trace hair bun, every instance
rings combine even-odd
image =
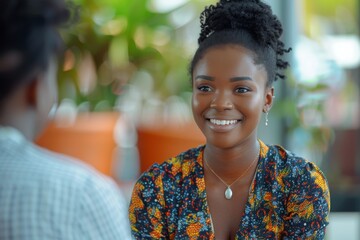
[[[250,0],[246,1],[242,0],[220,0],[221,5],[222,4],[226,4],[232,2],[239,2],[237,3],[250,2],[258,3],[261,1],[259,0]]]
[[[284,48],[284,44],[280,39],[283,30],[280,22],[276,15],[273,14],[271,7],[267,4],[260,0],[219,0],[217,4],[206,6],[200,17],[201,31],[198,39],[199,47],[197,54],[192,63],[196,62],[199,57],[201,52],[210,45],[215,44],[215,41],[225,43],[234,43],[231,41],[240,41],[244,40],[243,45],[247,40],[247,47],[262,56],[265,62],[270,78],[270,83],[278,78],[283,78],[285,76],[276,71],[288,68],[288,62],[281,59],[283,55],[291,50]],[[238,36],[243,36],[241,40],[232,40]],[[208,36],[215,36],[212,38]]]
[[[277,42],[276,40],[281,36],[282,32],[281,24],[277,18],[272,12],[270,6],[258,0],[222,0],[215,5],[211,5],[204,10],[200,16],[201,32],[198,41],[200,43],[206,39],[210,35],[214,32],[228,30],[245,30],[250,33],[259,44],[264,45],[269,45],[275,49]]]

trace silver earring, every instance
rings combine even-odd
[[[265,122],[265,126],[268,126],[268,121],[269,123],[268,117],[269,111],[266,111]]]

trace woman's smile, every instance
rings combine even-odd
[[[237,127],[240,124],[241,120],[239,119],[227,120],[223,119],[209,118],[211,119],[206,119],[208,123],[209,128],[214,131],[217,132],[225,132],[230,131]]]

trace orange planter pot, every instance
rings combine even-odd
[[[141,165],[140,166],[141,172],[146,171],[152,164],[156,162],[160,163],[171,157],[173,157],[186,150],[200,145],[205,143],[205,138],[194,122],[190,122],[184,125],[164,124],[159,124],[158,126],[150,127],[143,126],[138,128],[138,145]]]
[[[114,157],[114,151],[117,147],[114,137],[114,132],[116,124],[120,116],[117,112],[109,112],[107,113],[86,113],[78,115],[75,122],[71,126],[63,127],[59,126],[56,122],[51,122],[40,137],[36,140],[37,144],[50,150],[72,156],[81,160],[91,165],[104,174],[114,177],[113,161]],[[171,157],[178,155],[181,152],[205,143],[205,138],[194,122],[180,125],[170,124],[159,124],[155,126],[142,126],[138,127],[138,149],[140,157],[140,171],[143,172],[156,162],[160,163]]]
[[[113,112],[108,112],[106,113],[89,113],[79,114],[76,119],[76,120],[71,126],[63,127],[58,126],[55,122],[51,122],[40,137],[36,140],[37,144],[50,150],[72,156],[81,160],[91,165],[101,172],[109,176],[112,176],[113,155],[116,145],[114,138],[114,127],[119,117],[119,113]]]

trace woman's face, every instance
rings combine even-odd
[[[251,138],[257,139],[256,133],[257,127],[260,120],[262,112],[270,109],[273,96],[273,88],[266,87],[267,79],[267,75],[264,65],[255,65],[252,51],[237,45],[224,45],[213,47],[207,50],[202,58],[196,64],[192,75],[193,89],[192,108],[195,121],[207,139],[207,143],[220,148],[231,148],[236,146]]]

